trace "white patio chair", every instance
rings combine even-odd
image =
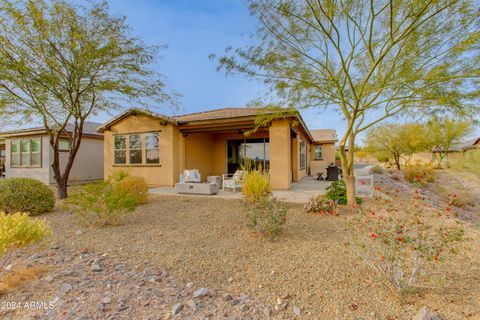
[[[241,189],[243,182],[244,171],[242,170],[238,170],[233,174],[223,174],[222,177],[222,181],[223,181],[222,185],[222,189],[224,192],[226,187],[227,188],[233,189],[234,193],[237,189]]]

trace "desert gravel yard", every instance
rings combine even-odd
[[[464,246],[466,250],[444,264],[446,277],[445,286],[441,289],[428,290],[415,294],[400,295],[392,291],[358,256],[350,222],[355,216],[346,214],[338,216],[321,216],[304,213],[300,205],[291,205],[285,230],[275,241],[267,240],[257,235],[247,228],[239,200],[172,196],[152,196],[148,203],[127,216],[125,225],[100,229],[87,229],[79,225],[72,214],[59,211],[46,216],[54,232],[52,241],[65,247],[74,249],[84,248],[128,260],[133,264],[153,265],[172,274],[181,281],[193,281],[197,287],[217,288],[239,295],[247,295],[270,306],[276,306],[279,298],[288,303],[288,311],[294,306],[302,308],[302,317],[316,319],[411,319],[423,305],[440,314],[443,319],[480,319],[480,253],[480,237],[478,231],[467,226]],[[284,317],[291,318],[293,314],[290,310]]]

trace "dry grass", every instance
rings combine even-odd
[[[33,266],[35,267],[15,269],[9,272],[3,274],[0,278],[0,295],[6,294],[8,292],[21,287],[28,282],[37,279],[44,274],[48,269],[44,266]]]
[[[199,286],[222,288],[237,294],[248,294],[260,301],[271,304],[275,303],[277,297],[286,291],[292,296],[291,304],[300,306],[310,312],[313,319],[323,318],[328,319],[404,319],[411,318],[424,304],[438,311],[444,319],[462,319],[466,312],[480,315],[479,301],[480,289],[477,284],[480,280],[480,237],[478,233],[467,227],[467,238],[462,252],[438,271],[444,286],[442,290],[433,290],[417,293],[407,299],[395,292],[356,255],[357,248],[353,238],[361,230],[353,230],[351,222],[355,215],[323,216],[304,214],[301,205],[291,206],[285,231],[273,242],[255,234],[247,226],[239,200],[197,197],[157,196],[128,216],[125,225],[98,230],[92,229],[79,236],[74,233],[79,228],[73,216],[59,212],[48,216],[53,229],[57,231],[56,240],[68,246],[84,247],[142,263],[146,261],[172,273],[178,278],[188,281],[196,281]],[[358,309],[351,311],[351,303],[358,305]],[[235,281],[229,282],[231,276]]]

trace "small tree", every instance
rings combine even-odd
[[[440,118],[438,117],[434,117],[429,121],[427,123],[428,135],[430,146],[436,152],[440,154],[438,161],[446,160],[448,163],[448,152],[454,143],[458,143],[472,132],[473,128],[471,122],[464,120],[457,120],[447,117]]]
[[[415,153],[427,149],[428,144],[424,126],[422,124],[412,123],[400,125],[402,124],[379,125],[368,130],[365,141],[367,150],[376,151],[387,151],[393,158],[397,169],[400,170],[401,166],[400,159],[404,158],[408,164],[410,157]]]
[[[286,105],[297,108],[336,108],[346,123],[346,129],[339,142],[339,152],[350,205],[355,203],[355,197],[353,168],[355,139],[358,135],[381,121],[413,109],[430,112],[440,109],[456,112],[463,112],[474,109],[478,112],[478,85],[480,58],[478,47],[479,32],[478,23],[478,3],[467,0],[399,1],[346,0],[342,1],[298,0],[250,0],[250,13],[258,19],[259,24],[253,44],[244,48],[236,49],[232,55],[228,48],[226,54],[219,59],[219,68],[223,68],[228,73],[239,72],[262,79],[278,96],[277,104]]]
[[[51,164],[57,185],[59,198],[66,198],[68,178],[81,142],[86,120],[92,115],[102,111],[108,111],[119,107],[119,101],[134,101],[138,104],[153,101],[157,104],[171,100],[171,96],[164,93],[164,85],[158,73],[150,68],[155,60],[157,48],[145,46],[140,40],[129,35],[129,29],[125,22],[125,18],[110,16],[106,1],[87,8],[60,0],[13,1],[1,0],[0,6],[0,109],[3,113],[2,118],[8,115],[27,121],[40,120],[50,138],[50,144],[53,150],[53,159]],[[66,135],[70,141],[70,150],[67,162],[64,167],[60,165],[59,150],[59,138]]]

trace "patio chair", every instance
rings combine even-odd
[[[243,182],[243,177],[245,172],[242,170],[238,170],[233,174],[226,174],[222,175],[223,184],[222,185],[222,189],[224,192],[226,187],[227,188],[233,189],[234,193],[237,189],[241,189]]]

